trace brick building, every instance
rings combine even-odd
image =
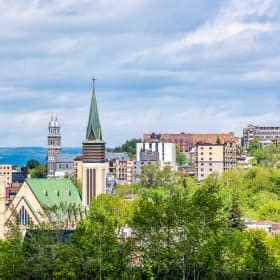
[[[167,134],[169,133],[158,134],[154,133],[148,134],[144,134],[143,138],[144,142],[156,142],[154,141],[165,142],[174,143],[179,146],[181,152],[189,152],[196,144],[201,142],[214,144],[218,142],[223,145],[226,142],[238,142],[238,138],[233,135],[235,134],[231,132],[229,133],[213,133],[199,134],[187,133],[181,132],[183,133],[175,133]]]

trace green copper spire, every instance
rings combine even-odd
[[[102,141],[102,134],[98,111],[96,97],[95,88],[94,81],[95,83],[95,78],[93,78],[93,88],[91,106],[90,111],[88,124],[87,128],[86,141],[98,141],[96,142]]]

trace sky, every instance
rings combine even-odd
[[[80,146],[85,137],[92,89],[91,77],[96,76],[95,86],[104,139],[111,148],[133,137],[139,137],[148,132],[233,132],[240,136],[244,127],[251,123],[257,125],[280,125],[280,0],[274,0],[85,0],[0,0],[0,146],[45,146],[50,114],[57,114],[61,124],[63,146]]]

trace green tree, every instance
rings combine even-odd
[[[274,265],[275,259],[269,254],[269,250],[266,244],[266,239],[267,237],[265,231],[252,231],[248,233],[248,240],[247,255],[245,260],[246,262],[246,268],[252,276],[259,274],[258,279],[268,279],[269,276],[272,270],[274,270]]]
[[[29,169],[33,169],[39,166],[40,166],[40,165],[39,161],[32,159],[30,160],[28,160],[26,164],[26,167]]]
[[[96,279],[120,279],[126,270],[130,259],[130,249],[129,242],[122,242],[118,234],[122,226],[124,226],[129,215],[129,211],[125,201],[121,201],[119,198],[107,195],[101,195],[93,200],[89,210],[88,217],[79,224],[73,238],[73,244],[77,250],[78,254],[81,255],[81,262],[83,265],[83,271],[77,278]]]
[[[141,173],[139,177],[140,179],[140,183],[138,184],[142,187],[147,188],[156,187],[157,185],[157,180],[158,174],[160,171],[159,166],[156,164],[151,163],[151,164],[144,165],[142,168]]]
[[[180,149],[178,145],[176,145],[176,159],[177,165],[181,166],[187,163],[187,161],[185,153],[181,152],[180,153]]]
[[[25,267],[23,247],[22,242],[21,235],[17,226],[11,225],[10,228],[9,233],[6,240],[0,240],[0,279],[21,279],[24,272]]]
[[[257,150],[261,148],[261,146],[259,140],[255,139],[251,140],[253,141],[250,141],[249,145],[248,150],[249,155],[254,156],[254,154]]]
[[[135,157],[136,155],[136,144],[142,142],[141,138],[134,138],[130,140],[128,140],[123,144],[120,146],[119,146],[112,150],[115,152],[126,152],[131,157]]]
[[[47,174],[46,166],[44,165],[40,165],[32,169],[29,169],[28,171],[32,179],[33,178],[46,178]]]
[[[234,197],[233,200],[231,207],[229,211],[229,215],[228,217],[229,223],[229,227],[235,229],[243,230],[245,228],[245,224],[243,220],[242,219],[242,213],[240,207],[240,206],[236,197]]]

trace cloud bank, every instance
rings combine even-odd
[[[51,113],[57,113],[62,126],[63,146],[80,146],[84,137],[90,101],[92,75],[97,77],[96,88],[104,137],[108,146],[114,146],[131,137],[139,137],[145,132],[226,132],[233,131],[240,134],[243,127],[250,123],[262,125],[280,125],[280,56],[279,51],[280,31],[280,2],[276,0],[182,1],[138,0],[60,0],[22,0],[16,1],[0,0],[0,57],[1,61],[0,72],[0,146],[45,146],[48,120]]]

